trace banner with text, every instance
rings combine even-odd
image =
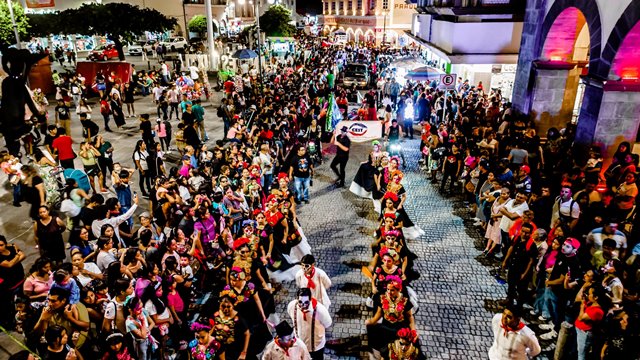
[[[55,0],[26,0],[26,4],[28,8],[40,8],[55,7]]]
[[[347,133],[351,141],[358,143],[368,142],[382,138],[382,125],[380,121],[340,121],[335,128],[337,134],[344,125],[348,128]]]

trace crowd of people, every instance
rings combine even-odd
[[[167,359],[182,356],[198,359],[267,359],[322,359],[326,342],[325,330],[332,325],[328,292],[332,280],[317,265],[297,214],[298,207],[312,202],[309,192],[316,165],[322,162],[321,143],[329,141],[339,149],[333,165],[337,186],[344,186],[350,143],[344,128],[332,133],[324,128],[328,95],[337,89],[330,72],[341,53],[320,46],[314,39],[299,39],[299,51],[280,62],[271,62],[262,81],[256,78],[225,85],[225,97],[215,113],[225,125],[224,136],[209,147],[204,125],[203,93],[196,90],[193,74],[173,72],[156,79],[152,91],[159,113],[137,115],[133,104],[140,79],[154,75],[135,72],[130,82],[99,74],[91,88],[100,95],[100,111],[105,121],[103,129],[90,119],[93,112],[85,100],[86,78],[55,74],[58,88],[55,122],[50,119],[43,146],[32,146],[32,162],[22,165],[20,154],[3,152],[2,169],[10,178],[14,191],[14,207],[27,201],[34,224],[34,242],[41,255],[26,272],[22,265],[24,252],[0,236],[0,275],[3,280],[1,305],[14,311],[2,312],[2,326],[23,333],[26,347],[46,359]],[[400,172],[393,174],[392,191],[398,210],[388,201],[375,250],[371,271],[376,274],[371,301],[378,312],[367,324],[372,336],[382,339],[374,346],[392,360],[403,354],[421,355],[405,283],[418,275],[406,264],[409,254],[402,233],[403,220],[388,222],[402,212],[403,192]],[[120,128],[125,118],[120,98],[128,105],[129,116],[138,118],[140,137],[128,163],[113,162],[114,145],[105,140],[102,131],[108,131],[111,114]],[[274,294],[284,281],[294,281],[299,289],[282,314],[275,314]],[[83,139],[71,139],[72,102],[84,129]],[[75,171],[79,156],[87,177],[66,176],[66,171]],[[166,152],[179,151],[177,167],[165,161]],[[174,111],[179,124],[170,136]],[[60,173],[64,169],[66,178],[61,185]],[[157,125],[150,122],[157,115]]]
[[[369,63],[373,79],[358,116],[383,123],[383,142],[374,142],[367,162],[362,163],[349,189],[357,195],[372,199],[380,221],[373,238],[371,262],[363,270],[372,287],[367,303],[374,315],[365,322],[372,357],[390,359],[425,359],[414,317],[419,304],[410,283],[419,277],[408,242],[425,234],[413,223],[403,205],[410,199],[402,183],[405,160],[401,142],[414,137],[414,124],[420,124],[421,170],[446,196],[462,196],[487,243],[482,261],[495,266],[495,278],[508,284],[504,312],[495,316],[491,325],[495,338],[488,357],[492,359],[522,358],[540,353],[539,339],[554,345],[557,358],[632,359],[636,354],[639,270],[636,218],[636,158],[628,143],[622,143],[606,170],[599,148],[593,146],[587,159],[572,151],[573,128],[550,129],[543,142],[528,119],[516,115],[499,93],[459,80],[455,90],[442,92],[435,83],[395,82],[390,56],[415,55],[415,50],[383,50],[376,48],[325,48],[313,39],[300,38],[295,52],[282,61],[272,60],[263,80],[246,73],[241,80],[224,83],[225,97],[215,113],[224,123],[224,136],[209,147],[202,101],[208,96],[196,86],[207,76],[162,68],[159,75],[138,73],[128,82],[100,74],[94,82],[107,132],[112,114],[118,127],[124,125],[123,97],[129,116],[139,118],[140,137],[128,163],[113,163],[113,148],[90,117],[92,110],[83,99],[84,78],[62,76],[54,124],[49,125],[43,146],[32,148],[33,162],[24,166],[16,154],[2,153],[1,166],[14,188],[14,207],[29,202],[36,244],[41,255],[27,272],[23,271],[24,252],[0,236],[0,276],[3,280],[0,305],[14,310],[0,313],[2,324],[24,334],[26,347],[48,359],[165,359],[181,356],[203,359],[323,359],[327,328],[331,326],[330,276],[317,265],[298,217],[298,207],[309,205],[315,166],[322,162],[322,142],[334,144],[338,152],[331,166],[336,175],[336,187],[345,186],[345,169],[351,145],[345,128],[327,131],[328,97],[335,92],[339,108],[346,114],[343,98],[355,90],[343,89],[334,82],[343,65],[352,61]],[[283,314],[277,314],[274,294],[285,281],[295,281],[298,290]],[[158,113],[137,115],[133,105],[136,88],[143,95],[152,94]],[[83,140],[76,150],[70,135],[71,101],[84,128]],[[87,180],[68,177],[60,187],[57,169],[75,169],[75,157],[80,157]],[[177,167],[164,160],[169,151],[179,151]],[[172,137],[173,113],[179,121]],[[142,197],[150,206],[141,209]],[[51,206],[60,202],[60,212]]]

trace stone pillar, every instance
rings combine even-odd
[[[609,81],[604,87],[604,91],[597,123],[596,125],[593,139],[595,144],[599,145],[603,151],[603,155],[605,159],[611,159],[616,150],[619,143],[623,141],[628,141],[632,144],[636,142],[640,120],[640,83],[635,83],[615,82]]]
[[[574,144],[583,147],[589,147],[593,142],[597,123],[600,112],[601,104],[604,92],[603,87],[604,85],[602,80],[591,77],[585,77],[582,79],[585,86],[582,104],[578,119],[575,139]]]
[[[539,58],[542,45],[542,26],[540,26],[544,21],[547,0],[527,0],[526,5],[525,16],[521,39],[521,43],[516,76],[513,89],[512,101],[514,110],[528,115],[531,109],[534,78],[533,61]]]
[[[536,63],[539,64],[535,70],[535,81],[533,91],[531,108],[530,113],[536,124],[536,128],[541,136],[545,136],[548,129],[552,127],[559,129],[563,128],[567,123],[571,121],[572,117],[580,71],[575,64],[569,63],[556,63],[551,65],[540,63]]]

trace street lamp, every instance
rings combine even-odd
[[[16,48],[18,49],[22,49],[19,33],[17,24],[15,20],[13,9],[13,5],[11,0],[7,0],[7,3],[9,11],[13,29],[16,40]]]

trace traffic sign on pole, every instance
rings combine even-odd
[[[440,77],[440,82],[442,86],[448,89],[452,89],[455,88],[456,74],[442,74]]]

